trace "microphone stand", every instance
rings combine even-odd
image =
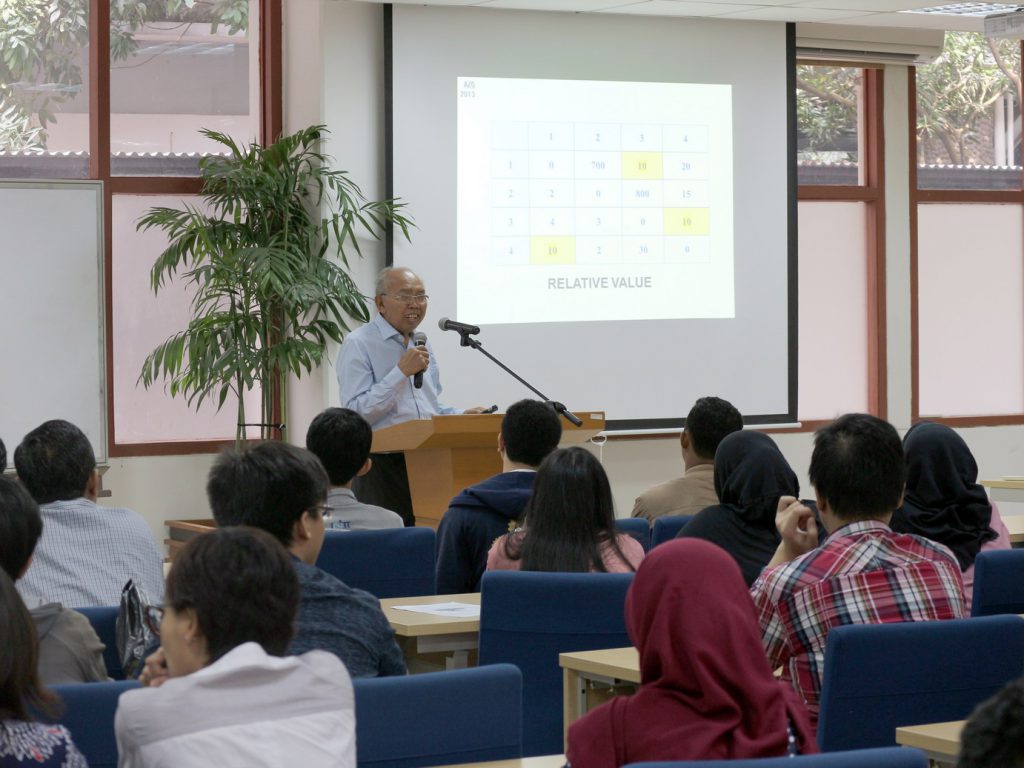
[[[459,333],[461,340],[461,346],[474,348],[485,356],[547,403],[551,404],[554,410],[575,426],[580,428],[584,422],[567,409],[563,403],[552,400],[483,348],[482,342],[472,338],[469,331],[451,329]]]

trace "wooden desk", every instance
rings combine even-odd
[[[169,559],[173,562],[177,553],[185,544],[188,540],[195,536],[210,532],[216,528],[216,522],[212,519],[184,519],[180,520],[166,520],[165,523],[168,528],[169,538],[165,539]]]
[[[565,763],[565,755],[553,755],[539,756],[517,759],[472,763],[466,763],[455,766],[448,766],[444,768],[562,768]]]
[[[455,618],[398,610],[394,606],[403,605],[417,605],[452,602],[480,604],[480,593],[463,594],[393,598],[381,600],[382,609],[397,637],[412,671],[417,671],[411,667],[418,667],[418,671],[429,671],[440,667],[439,663],[431,663],[429,655],[448,654],[444,661],[444,668],[462,668],[475,664],[475,653],[479,643],[479,618]]]
[[[1024,502],[1024,481],[1020,480],[990,479],[982,479],[977,482],[989,490],[990,497],[994,500],[999,501]]]
[[[634,692],[640,681],[639,659],[637,650],[632,647],[564,653],[559,654],[559,663],[563,670],[563,736],[567,735],[569,726],[591,709],[618,694]]]
[[[1011,544],[1018,545],[1024,542],[1024,515],[1008,515],[1001,518],[1008,531]]]
[[[960,748],[960,736],[965,721],[952,721],[940,723],[900,727],[896,729],[896,742],[903,746],[914,747],[925,752],[930,760],[944,764],[955,764]]]

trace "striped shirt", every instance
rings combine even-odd
[[[813,719],[817,720],[827,634],[832,627],[851,624],[882,623],[958,618],[965,615],[962,579],[957,560],[946,547],[915,535],[895,534],[882,522],[871,520],[852,523],[833,532],[822,546],[790,562],[765,570],[750,590],[758,613],[763,643],[773,668],[783,666],[783,679],[789,681],[806,702]]]
[[[129,579],[133,579],[152,603],[161,603],[163,594],[163,562],[148,524],[132,510],[102,507],[83,497],[40,505],[43,522],[43,531],[27,573],[17,581],[17,588],[30,607],[41,602],[57,602],[68,608],[119,605],[122,587]]]

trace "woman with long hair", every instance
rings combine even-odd
[[[616,534],[613,502],[609,481],[601,463],[588,451],[577,446],[554,451],[543,461],[538,470],[532,495],[525,510],[523,527],[497,539],[488,553],[487,569],[562,572],[634,572],[644,556],[643,547],[627,534]]]
[[[39,647],[34,623],[11,579],[0,568],[0,768],[13,768],[17,766],[32,766],[36,768],[86,768],[87,762],[72,742],[69,732],[62,726],[41,723],[34,720],[34,714],[54,715],[56,711],[56,698],[42,687],[38,675]]]
[[[639,653],[641,684],[633,696],[617,696],[569,726],[566,755],[573,768],[615,768],[633,762],[757,758],[818,752],[806,707],[789,685],[776,680],[764,653],[755,608],[735,560],[717,546],[695,539],[676,540],[659,545],[644,559],[627,594],[625,612],[627,632]]]
[[[948,547],[956,558],[962,571],[966,611],[970,612],[973,589],[974,561],[980,551],[1010,548],[1009,534],[995,506],[990,502],[984,489],[977,481],[977,464],[967,444],[955,431],[944,425],[925,421],[914,425],[903,438],[903,445],[907,463],[907,479],[903,505],[893,513],[890,524],[893,531],[919,535]]]

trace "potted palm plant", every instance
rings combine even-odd
[[[151,286],[155,294],[176,275],[194,290],[189,324],[156,347],[144,362],[139,381],[147,388],[164,378],[171,396],[182,395],[196,409],[209,397],[220,409],[231,395],[238,404],[236,444],[247,439],[244,393],[258,387],[261,393],[260,437],[274,437],[285,419],[286,375],[308,373],[322,361],[328,341],[340,342],[351,318],[364,322],[369,319],[366,301],[347,272],[350,252],[361,256],[359,236],[379,237],[390,221],[408,238],[412,222],[400,212],[404,205],[394,200],[369,201],[345,172],[329,168],[330,159],[318,151],[325,126],[305,128],[268,146],[253,144],[243,148],[225,134],[205,129],[203,134],[226,147],[226,155],[207,157],[200,162],[202,203],[178,208],[153,207],[138,220],[138,230],[163,229],[170,241],[151,269]]]

